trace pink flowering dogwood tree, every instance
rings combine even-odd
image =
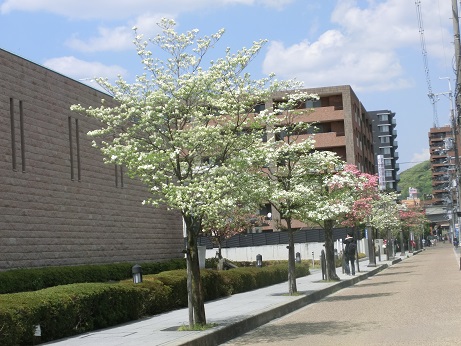
[[[312,222],[317,224],[325,230],[325,252],[327,264],[327,280],[340,280],[336,273],[336,266],[334,254],[333,231],[334,226],[340,225],[353,210],[361,204],[365,204],[365,200],[358,202],[362,197],[363,191],[371,190],[373,185],[373,180],[369,177],[359,173],[355,166],[346,164],[334,153],[326,151],[318,151],[311,154],[309,167],[306,171],[306,174],[309,178],[305,189],[307,203],[300,213],[300,219],[307,222]],[[358,210],[355,215],[358,217]]]

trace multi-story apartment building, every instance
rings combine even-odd
[[[306,109],[312,109],[312,112],[307,112],[300,121],[305,121],[314,124],[317,129],[313,135],[315,140],[315,149],[335,152],[345,162],[356,165],[363,172],[375,174],[375,162],[374,153],[372,120],[357,96],[349,85],[302,89],[309,94],[318,94],[319,100],[315,101],[309,101],[304,105]],[[258,109],[273,109],[273,104],[281,101],[283,93],[273,95],[272,99],[261,105]],[[270,212],[273,217],[277,217],[276,211],[271,209],[270,205],[266,205],[265,209],[260,211],[261,215],[265,215]],[[265,231],[272,231],[274,223],[268,222],[265,226],[258,229]],[[306,225],[296,221],[293,225],[294,228],[300,228]]]
[[[369,173],[375,173],[375,164],[373,148],[373,143],[372,124],[371,120],[362,104],[349,85],[336,86],[304,89],[306,93],[319,95],[319,100],[306,102],[305,108],[314,110],[305,116],[305,121],[314,124],[317,129],[314,134],[315,144],[316,150],[328,150],[337,153],[345,162],[356,165],[361,171]],[[276,102],[282,95],[274,95],[270,102]],[[271,104],[265,106],[271,108]]]
[[[373,136],[376,173],[378,173],[378,157],[382,155],[383,161],[383,172],[380,173],[384,175],[383,180],[383,186],[387,190],[398,191],[399,173],[399,165],[397,161],[399,157],[397,152],[398,144],[396,139],[397,135],[395,113],[388,110],[379,110],[377,111],[370,111],[368,114],[372,121]]]
[[[457,158],[461,152],[459,140],[455,140],[455,136],[452,126],[446,124],[446,126],[431,128],[428,134],[429,140],[430,157],[432,176],[432,199],[431,201],[433,205],[457,205],[456,176],[456,172]]]
[[[142,201],[150,196],[145,186],[125,175],[123,167],[104,164],[102,154],[93,147],[87,132],[100,126],[96,121],[70,111],[70,105],[98,106],[103,97],[110,103],[110,96],[34,63],[0,49],[0,270],[22,267],[100,263],[158,261],[182,257],[183,243],[182,221],[180,215],[162,208],[143,206]]]

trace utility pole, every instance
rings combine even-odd
[[[454,39],[456,75],[455,94],[454,100],[455,102],[455,108],[452,107],[452,123],[454,135],[455,157],[456,186],[457,192],[456,217],[460,211],[459,207],[461,199],[461,178],[460,169],[461,171],[458,149],[458,144],[460,140],[460,123],[459,115],[461,112],[461,58],[460,35],[457,0],[452,0],[452,16]]]

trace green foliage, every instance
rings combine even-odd
[[[127,263],[114,263],[116,264],[94,265],[66,266],[39,268],[17,269],[0,272],[0,294],[40,290],[49,287],[76,283],[93,282],[103,282],[124,280],[132,277],[131,271],[133,264]],[[142,263],[142,270],[144,275],[159,273],[163,271],[187,267],[184,259],[174,259],[169,261]]]
[[[45,342],[119,324],[152,315],[187,306],[187,279],[186,270],[180,269],[152,275],[144,275],[142,284],[133,284],[132,280],[124,280],[117,283],[85,283],[57,286],[35,291],[0,295],[0,342],[2,346],[28,345],[33,344],[33,336],[36,325],[40,325],[42,333],[41,341]],[[202,285],[206,301],[232,294],[246,291],[286,281],[287,273],[287,262],[257,268],[253,267],[238,268],[226,271],[202,270]],[[296,265],[296,277],[309,275],[309,266],[306,262]]]
[[[41,337],[42,341],[49,341],[97,329],[111,326],[140,318],[145,312],[144,302],[148,300],[149,291],[140,289],[136,287],[116,284],[89,283],[59,286],[33,292],[0,295],[0,345],[28,345],[33,344],[33,334],[36,325],[40,325],[42,333]]]
[[[400,174],[400,181],[398,185],[401,190],[401,199],[405,199],[409,196],[408,189],[412,187],[417,189],[419,198],[423,199],[424,194],[432,194],[432,185],[431,170],[430,161],[424,161],[404,171]]]
[[[160,273],[155,277],[164,284],[172,288],[171,296],[169,297],[170,303],[173,308],[178,308],[182,307],[187,306],[187,276],[185,270],[174,270]]]

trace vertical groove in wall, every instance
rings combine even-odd
[[[81,168],[80,149],[79,130],[79,126],[78,119],[75,119],[75,124],[76,130],[75,128],[76,137],[76,141],[77,159],[77,171],[78,181],[81,181]]]
[[[122,188],[124,187],[123,174],[123,166],[120,166],[120,184]]]
[[[115,186],[118,187],[118,167],[116,163],[114,167],[115,179]]]
[[[68,120],[68,125],[69,143],[69,147],[70,161],[71,179],[72,180],[74,180],[74,166],[73,162],[74,160],[72,138],[72,119],[69,115]]]
[[[12,168],[15,172],[17,168],[16,165],[16,152],[15,133],[14,114],[14,102],[13,98],[10,98],[10,113],[11,133],[11,144],[12,164]]]
[[[21,158],[22,172],[26,172],[26,167],[25,146],[25,139],[24,122],[23,101],[19,101],[19,105],[20,129],[21,152]]]

